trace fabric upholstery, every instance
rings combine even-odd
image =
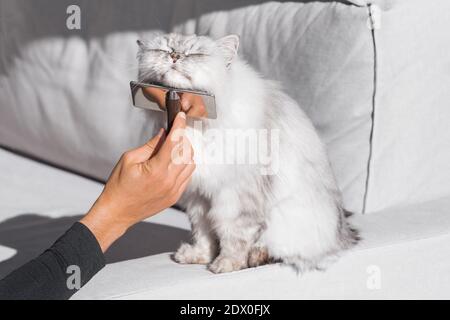
[[[391,8],[379,12],[380,27],[374,30],[377,52],[377,83],[375,99],[374,127],[366,210],[370,212],[396,205],[403,205],[432,200],[446,195],[450,189],[450,132],[449,127],[450,107],[450,31],[450,2],[446,0],[436,0],[425,2],[418,0],[397,1]]]
[[[352,5],[345,1],[295,2],[271,2],[251,0],[227,1],[206,1],[190,0],[152,1],[136,0],[131,6],[127,0],[69,1],[42,0],[38,3],[28,0],[1,2],[2,27],[9,32],[1,32],[0,61],[0,144],[32,155],[58,165],[104,180],[122,151],[142,143],[155,131],[153,119],[163,114],[132,109],[128,81],[136,78],[136,38],[149,36],[156,30],[204,34],[219,37],[229,33],[241,34],[241,54],[266,77],[279,81],[290,95],[297,100],[311,118],[327,146],[330,159],[348,209],[357,212],[362,211],[369,152],[369,139],[371,124],[371,100],[373,88],[373,53],[371,33],[367,25],[367,7]],[[66,25],[66,7],[71,4],[77,4],[81,7],[82,30],[67,30]]]
[[[325,272],[313,272],[299,277],[290,268],[273,265],[221,275],[214,275],[201,266],[176,264],[170,257],[181,241],[189,240],[189,225],[184,214],[174,209],[169,209],[132,229],[110,249],[106,257],[109,264],[72,298],[75,299],[161,299],[165,298],[180,299],[211,298],[211,291],[217,299],[242,299],[347,298],[361,299],[378,298],[450,298],[450,277],[446,276],[450,267],[448,256],[450,240],[450,195],[436,200],[404,207],[394,207],[367,215],[356,214],[351,220],[360,229],[363,239],[360,245],[346,254]],[[0,149],[0,167],[10,169],[0,172],[0,277],[9,271],[37,255],[54,241],[78,218],[85,212],[101,190],[102,184],[16,155]]]

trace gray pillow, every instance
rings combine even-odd
[[[328,148],[329,155],[348,210],[362,211],[369,156],[374,68],[372,35],[367,25],[368,8],[334,2],[268,2],[244,0],[238,1],[135,1],[131,4],[124,0],[83,2],[81,13],[83,21],[81,30],[67,30],[65,23],[67,6],[74,1],[24,1],[5,2],[2,10],[9,32],[1,39],[0,118],[0,144],[22,151],[50,162],[99,179],[106,179],[115,162],[123,151],[144,142],[156,130],[154,118],[164,116],[131,108],[128,81],[136,78],[136,38],[149,36],[156,30],[206,34],[217,38],[231,32],[241,34],[241,55],[266,76],[279,81],[290,95],[298,101],[311,118]],[[50,11],[38,10],[44,7]]]

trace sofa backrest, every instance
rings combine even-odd
[[[136,38],[149,37],[155,30],[202,34],[219,37],[229,33],[238,33],[241,37],[240,54],[265,76],[279,81],[290,95],[297,100],[313,121],[328,149],[329,157],[348,209],[356,212],[376,210],[385,206],[413,200],[428,200],[450,188],[450,170],[442,174],[450,161],[450,155],[443,152],[436,155],[439,145],[448,143],[450,130],[445,130],[445,117],[448,113],[448,92],[443,89],[448,80],[448,60],[437,44],[448,46],[444,25],[447,20],[443,8],[448,6],[447,0],[435,0],[433,6],[419,1],[380,1],[376,18],[382,24],[373,31],[370,16],[373,12],[362,1],[274,2],[251,0],[222,1],[180,0],[150,0],[42,1],[19,0],[0,3],[1,44],[0,49],[0,145],[17,150],[80,173],[104,180],[123,151],[144,142],[156,130],[154,118],[163,116],[131,108],[128,82],[136,78]],[[81,30],[70,30],[66,28],[67,8],[74,4],[81,8]],[[414,22],[414,32],[420,36],[408,34],[407,24]],[[431,17],[421,17],[420,9],[425,8]],[[424,179],[431,184],[431,190],[422,186]],[[413,146],[416,141],[423,152],[418,153]],[[440,137],[428,142],[434,132]],[[416,18],[405,18],[404,14],[414,14]],[[413,179],[401,180],[416,173]]]
[[[372,145],[366,204],[366,211],[375,211],[395,205],[423,202],[450,195],[450,1],[442,0],[399,0],[385,3],[386,8],[379,13],[380,27],[375,30],[376,56],[376,82],[374,122]]]

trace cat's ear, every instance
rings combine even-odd
[[[136,42],[140,49],[144,50],[145,48],[146,50],[147,45],[146,41],[142,40],[139,40],[139,38]]]
[[[239,45],[239,36],[237,35],[229,35],[219,39],[216,41],[219,47],[223,52],[224,56],[226,60],[226,65],[229,66],[237,54],[238,49]]]

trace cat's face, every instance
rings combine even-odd
[[[139,49],[138,53],[139,67],[139,80],[146,82],[155,82],[170,86],[189,89],[195,89],[208,91],[213,93],[215,86],[219,85],[231,64],[237,52],[239,41],[238,36],[232,35],[216,40],[206,37],[193,35],[189,36],[185,36],[177,34],[160,35],[150,40],[138,41]]]

